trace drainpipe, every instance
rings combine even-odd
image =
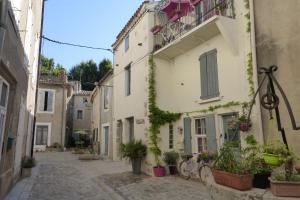
[[[0,0],[0,13],[1,11],[0,16],[0,38],[1,36],[0,41],[0,54],[2,58],[2,53],[4,45],[5,36],[7,27],[6,24],[7,8],[7,0]]]
[[[31,157],[33,157],[34,141],[35,134],[36,120],[37,107],[38,93],[39,82],[40,72],[41,57],[42,43],[42,36],[43,32],[44,18],[45,0],[42,0],[42,14],[41,18],[40,35],[39,53],[38,60],[39,60],[38,65],[37,75],[36,90],[35,103],[34,112],[34,116],[32,132],[31,151]]]
[[[257,59],[256,46],[255,31],[255,27],[254,8],[254,0],[251,0],[249,1],[250,5],[250,12],[251,30],[251,34],[250,36],[252,56],[253,66],[253,75],[254,73],[253,79],[255,86],[255,88],[258,88],[258,75],[257,70],[258,72]],[[258,117],[257,119],[259,131],[259,141],[264,144],[265,142],[263,133],[262,120],[262,116],[260,104],[260,100],[261,99],[257,98],[256,101],[256,105],[255,107],[256,113]],[[261,96],[258,93],[258,97]]]
[[[63,143],[63,135],[64,135],[63,133],[65,130],[64,126],[66,122],[65,119],[66,112],[65,114],[64,110],[66,110],[65,107],[66,100],[65,95],[65,89],[66,85],[65,82],[66,78],[64,74],[63,79],[64,77],[63,84],[63,93],[62,108],[63,108],[62,117],[61,133],[61,143],[62,147],[66,147],[65,146]]]

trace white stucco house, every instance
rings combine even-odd
[[[114,149],[118,148],[119,144],[133,139],[142,139],[144,143],[149,144],[149,122],[148,118],[149,112],[148,89],[149,58],[152,54],[156,65],[155,76],[157,97],[156,102],[159,109],[178,113],[182,113],[181,118],[173,123],[166,124],[160,128],[160,139],[159,146],[163,152],[173,150],[188,154],[204,151],[216,152],[225,141],[242,141],[244,134],[235,129],[231,125],[242,113],[242,102],[250,102],[253,91],[257,86],[257,79],[250,74],[256,74],[256,69],[249,68],[252,64],[251,43],[251,35],[247,32],[248,20],[245,16],[249,11],[245,6],[243,1],[233,1],[229,0],[217,1],[208,0],[196,1],[181,1],[165,0],[144,2],[122,30],[113,45],[115,55],[114,60]],[[251,118],[252,122],[251,131],[259,141],[263,140],[260,110],[259,106],[254,106]],[[143,170],[150,175],[155,164],[152,154],[148,153],[146,160],[143,164]],[[119,159],[119,155],[114,150],[114,159]]]

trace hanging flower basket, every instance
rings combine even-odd
[[[161,31],[162,27],[163,26],[157,25],[155,25],[152,29],[151,27],[151,31],[155,36],[157,34]]]
[[[265,163],[272,166],[280,166],[282,163],[282,159],[279,155],[264,153],[263,156]]]
[[[250,125],[246,122],[240,122],[239,127],[240,130],[244,132],[248,131],[250,129]]]

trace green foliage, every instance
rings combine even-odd
[[[267,144],[263,146],[263,151],[264,153],[277,155],[283,158],[289,155],[289,151],[287,150],[285,145],[281,142],[279,141],[277,141],[274,143]]]
[[[153,57],[153,55],[150,55],[149,60],[149,70],[148,91],[148,98],[149,106],[148,104],[149,113],[150,129],[150,137],[149,135],[150,140],[150,144],[149,151],[153,153],[155,157],[156,165],[159,166],[160,164],[161,149],[159,147],[158,143],[160,139],[158,135],[159,135],[161,126],[176,121],[181,118],[181,113],[174,113],[167,111],[161,110],[161,109],[157,107],[156,103],[155,74],[155,70],[156,66]]]
[[[57,76],[62,72],[60,71],[64,71],[65,74],[65,70],[62,65],[59,64],[59,63],[55,65],[55,62],[53,58],[48,58],[44,56],[42,56],[41,59],[41,74],[47,74]]]
[[[170,152],[165,152],[164,155],[164,159],[163,157],[164,162],[168,165],[176,165],[179,158],[179,153],[175,151],[168,151]]]
[[[98,65],[92,60],[86,61],[76,65],[71,68],[68,73],[68,79],[71,80],[75,80],[79,81],[81,80],[83,90],[93,90],[95,86],[93,83],[98,81],[103,78],[106,73],[110,70],[112,69],[112,64],[110,60],[108,59],[103,59]]]
[[[22,167],[25,168],[32,168],[36,165],[36,161],[34,157],[31,157],[27,156],[23,158],[22,163]]]
[[[198,110],[196,111],[186,112],[187,115],[193,113],[203,113],[214,112],[214,111],[222,108],[224,109],[228,108],[242,105],[242,103],[237,101],[231,101],[225,104],[223,104],[212,106],[210,106],[206,109]]]
[[[273,177],[270,177],[274,180],[279,181],[283,181],[296,182],[300,182],[300,175],[293,174],[287,178],[285,173],[277,173],[271,176]]]
[[[133,140],[125,144],[121,144],[121,155],[123,158],[127,158],[131,160],[133,160],[139,158],[144,158],[146,156],[147,152],[147,146],[144,144],[143,144],[141,140]]]

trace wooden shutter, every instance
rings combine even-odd
[[[208,95],[207,77],[207,69],[206,54],[204,54],[200,56],[200,71],[201,87],[201,97],[199,98],[203,99],[206,99]]]
[[[207,74],[208,98],[210,98],[215,97],[219,95],[218,77],[217,62],[217,52],[218,51],[214,50],[207,53]]]
[[[38,101],[39,107],[39,111],[44,111],[44,107],[45,95],[45,91],[39,91],[39,96],[38,97],[39,103]]]
[[[48,91],[48,96],[47,107],[47,111],[52,112],[53,110],[54,93],[52,91]]]
[[[187,154],[192,154],[191,137],[191,118],[187,117],[188,118],[184,118],[184,153]]]
[[[208,151],[211,152],[217,152],[217,147],[216,134],[215,119],[215,115],[213,114],[209,115],[207,115],[205,121],[206,119],[206,126],[207,142]]]

